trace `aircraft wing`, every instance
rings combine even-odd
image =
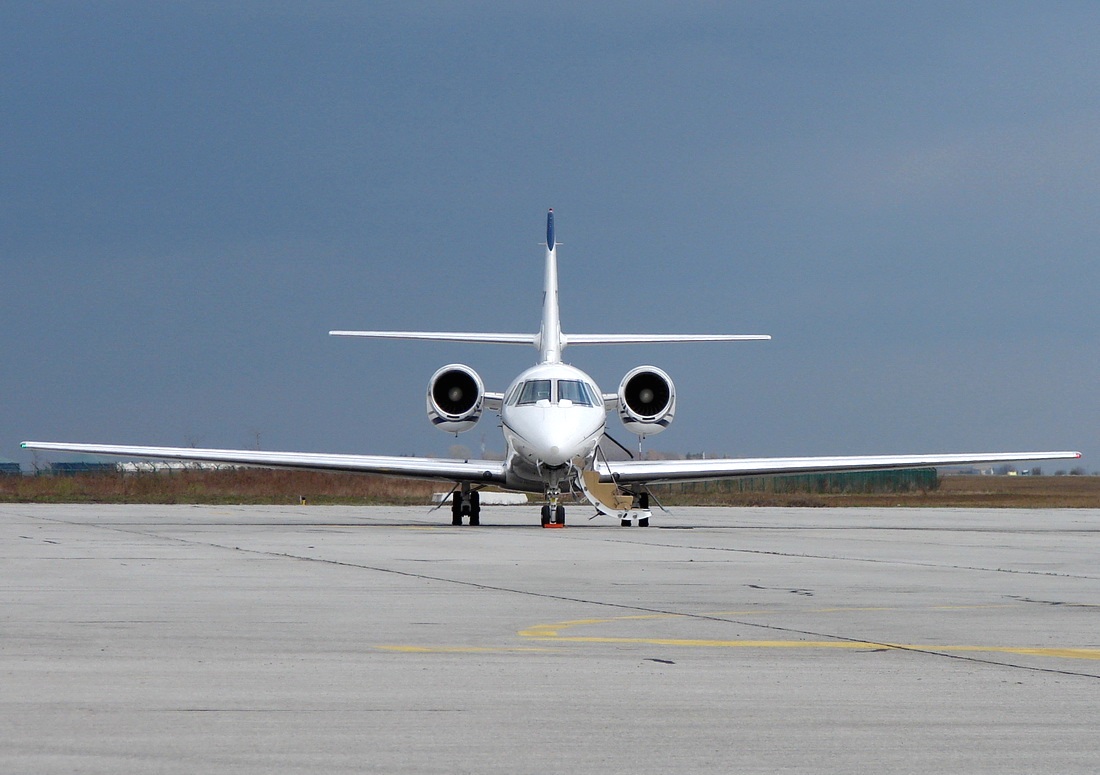
[[[1074,459],[1082,457],[1079,452],[1060,451],[1052,452],[933,454],[924,455],[850,456],[824,457],[663,460],[634,460],[596,463],[601,482],[617,482],[621,484],[654,484],[672,482],[701,481],[752,476],[866,471],[1046,460]]]
[[[303,469],[319,471],[349,472],[444,481],[462,481],[503,484],[505,479],[504,463],[500,461],[439,459],[435,458],[242,450],[88,444],[25,441],[21,446],[27,449],[60,451],[73,453],[218,463],[267,468]]]

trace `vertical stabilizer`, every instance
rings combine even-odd
[[[545,263],[544,294],[541,326],[538,341],[540,356],[540,363],[561,363],[562,339],[559,312],[558,285],[554,215],[552,207],[547,214],[547,250]]]

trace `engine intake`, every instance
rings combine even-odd
[[[674,384],[669,376],[662,370],[653,366],[640,366],[627,373],[620,384],[618,392],[618,405],[620,418],[627,430],[641,436],[655,435],[669,426],[674,418],[676,401]]]
[[[444,432],[457,433],[469,430],[476,425],[483,411],[484,385],[476,371],[464,364],[449,364],[436,371],[430,379],[427,394],[427,412],[431,423]]]

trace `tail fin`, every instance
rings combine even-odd
[[[560,323],[556,250],[553,208],[547,214],[547,237],[544,282],[544,294],[541,327],[536,340],[540,355],[539,363],[561,363],[561,353],[563,346]]]
[[[586,345],[611,345],[618,344],[749,341],[771,339],[766,335],[685,334],[562,334],[560,320],[554,213],[552,207],[547,214],[546,248],[543,309],[540,329],[537,334],[391,331],[329,331],[330,335],[386,339],[413,339],[443,341],[533,345],[539,349],[539,363],[561,363],[563,349],[569,344]]]

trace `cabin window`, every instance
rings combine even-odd
[[[541,400],[549,401],[551,398],[551,380],[547,379],[539,379],[537,380],[530,380],[525,383],[521,391],[518,403],[520,405],[525,405],[534,404]]]

